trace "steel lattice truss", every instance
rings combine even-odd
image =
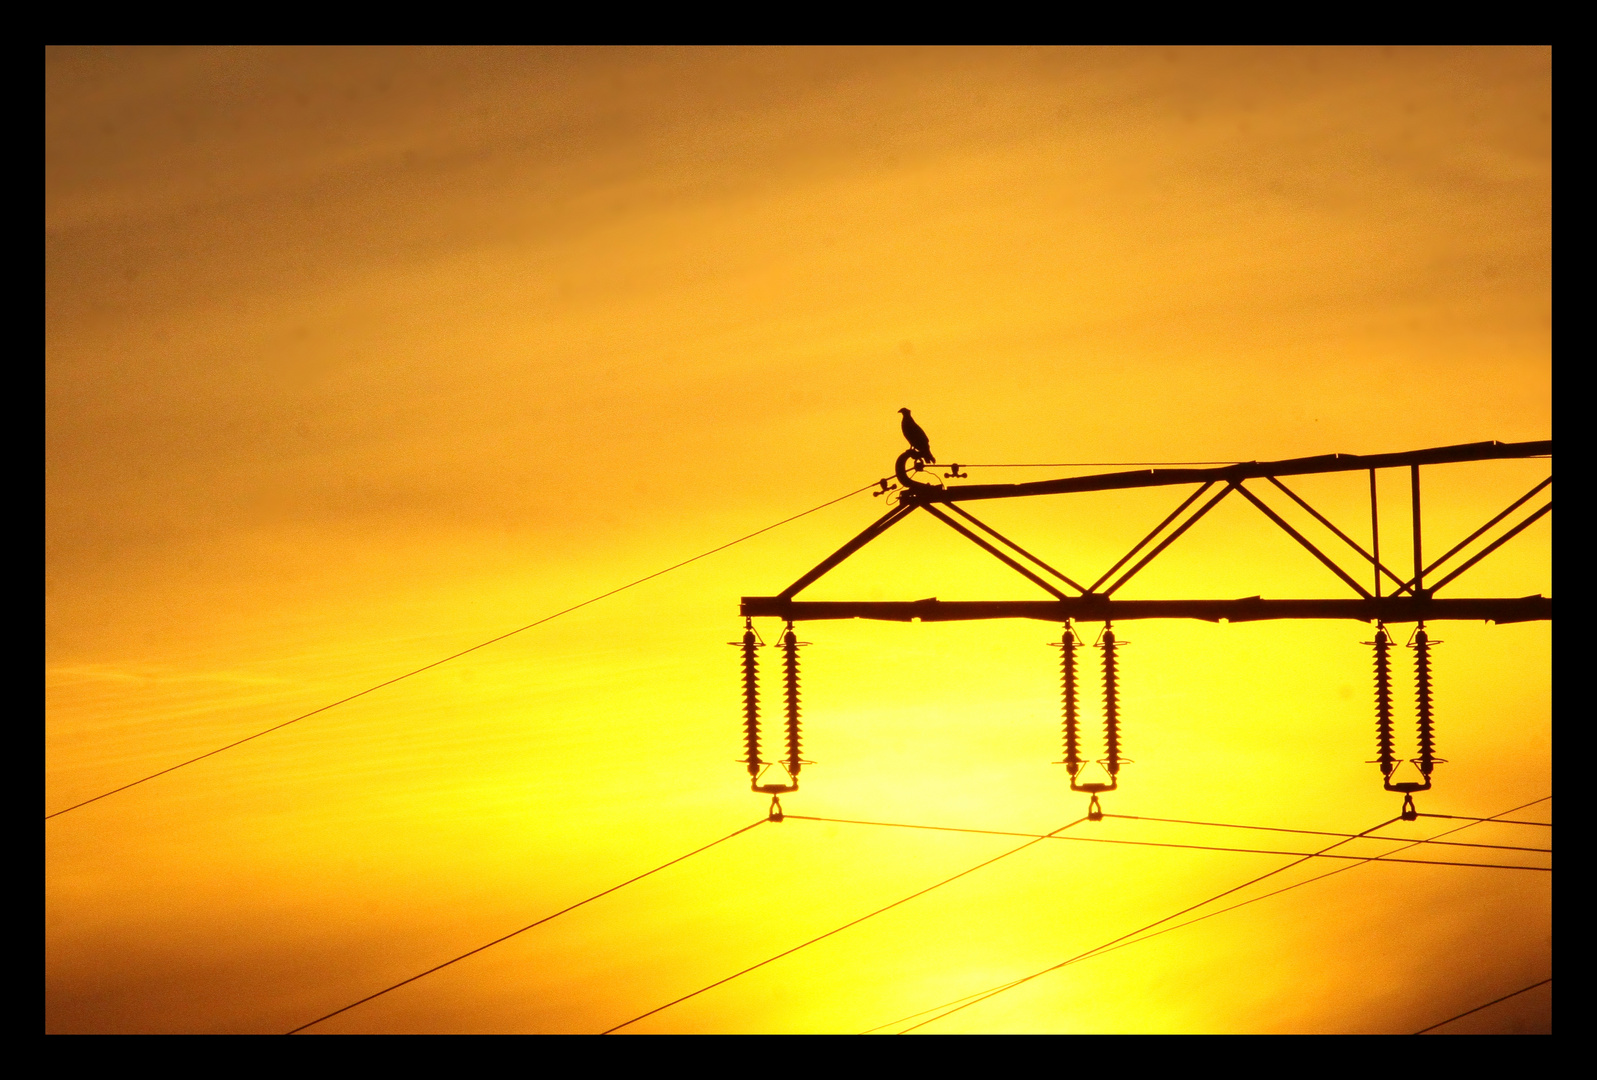
[[[1236,622],[1275,619],[1349,619],[1395,623],[1429,620],[1481,620],[1504,623],[1551,619],[1551,597],[1441,597],[1436,594],[1551,510],[1551,499],[1529,512],[1521,509],[1552,485],[1550,475],[1427,565],[1424,559],[1420,515],[1420,470],[1423,465],[1552,456],[1552,441],[1515,443],[1485,442],[1382,455],[1331,455],[1201,469],[1160,468],[1013,484],[938,485],[912,450],[899,456],[895,483],[883,480],[880,492],[896,496],[896,504],[871,525],[776,596],[742,598],[741,615],[798,621],[861,618],[898,621],[957,621],[1004,618],[1102,621],[1159,618],[1185,618]],[[1219,503],[1234,494],[1251,504],[1339,578],[1348,595],[1319,599],[1194,599],[1120,600],[1114,595]],[[803,590],[900,521],[919,510],[929,514],[1039,587],[1050,599],[1013,601],[808,602],[794,599]],[[964,506],[975,501],[1151,487],[1195,486],[1164,519],[1089,586],[1077,582],[977,518]],[[1371,550],[1365,548],[1283,483],[1284,477],[1367,470],[1370,476]],[[1376,473],[1397,467],[1410,470],[1412,573],[1403,578],[1380,559]],[[1358,557],[1355,574],[1287,522],[1246,485],[1250,480],[1270,485],[1306,511]],[[1484,545],[1465,557],[1466,548],[1489,536]],[[957,465],[945,474],[948,479],[963,478]]]

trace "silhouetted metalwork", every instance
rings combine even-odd
[[[1117,640],[1111,626],[1106,624],[1098,646],[1103,652],[1104,715],[1106,756],[1102,763],[1110,777],[1110,784],[1103,790],[1113,790],[1116,785],[1121,762],[1120,753],[1119,722],[1118,673],[1116,663]]]
[[[1268,462],[1247,462],[1211,468],[1157,468],[1012,484],[976,484],[914,492],[912,498],[946,502],[1203,483],[1234,483],[1252,479],[1464,462],[1548,456],[1552,455],[1552,439],[1517,443],[1483,442],[1379,455],[1333,454]]]
[[[1396,755],[1392,716],[1392,692],[1390,658],[1391,639],[1384,625],[1378,624],[1375,639],[1368,643],[1374,646],[1375,696],[1378,763],[1386,790],[1404,794],[1401,817],[1405,820],[1415,820],[1417,813],[1412,797],[1413,793],[1431,789],[1434,766],[1443,762],[1435,754],[1435,746],[1430,649],[1433,644],[1422,622],[1417,625],[1409,644],[1415,651],[1415,674],[1418,756],[1409,762],[1417,767],[1422,780],[1393,782],[1392,777],[1399,763]]]
[[[1416,706],[1419,756],[1411,761],[1418,769],[1423,779],[1419,782],[1391,782],[1389,772],[1384,785],[1387,790],[1404,793],[1402,815],[1404,820],[1415,820],[1417,813],[1412,797],[1413,793],[1431,789],[1433,768],[1442,761],[1435,757],[1435,748],[1430,651],[1432,643],[1422,621],[1417,627],[1409,644],[1415,651]]]
[[[1124,762],[1120,754],[1119,691],[1116,635],[1107,624],[1097,643],[1102,652],[1105,757],[1097,761],[1108,777],[1107,782],[1079,780],[1081,770],[1086,761],[1081,755],[1077,651],[1082,646],[1071,624],[1066,623],[1057,646],[1061,653],[1061,677],[1064,759],[1057,763],[1066,765],[1071,790],[1090,794],[1088,820],[1101,820],[1102,812],[1097,795],[1117,789],[1119,769]]]
[[[1389,653],[1391,642],[1384,625],[1379,623],[1373,644],[1375,652],[1375,683],[1378,755],[1377,762],[1384,780],[1389,784],[1391,775],[1396,766],[1392,721],[1392,697]]]
[[[784,658],[784,686],[787,752],[786,767],[796,790],[799,773],[803,762],[800,755],[801,747],[799,673],[798,650],[800,646],[793,625],[789,623],[781,641]]]
[[[1423,776],[1429,779],[1435,761],[1429,648],[1431,644],[1423,623],[1417,628],[1412,646],[1415,650],[1416,686],[1416,704],[1418,724],[1419,758],[1416,762]]]
[[[1077,651],[1081,645],[1071,625],[1067,622],[1058,645],[1061,652],[1061,677],[1064,753],[1063,763],[1073,786],[1084,761],[1080,756],[1078,691],[1077,686]]]
[[[759,643],[750,619],[745,619],[745,631],[740,643],[741,651],[744,706],[745,762],[752,782],[757,784],[761,771],[757,650]]]
[[[1385,455],[1332,455],[1206,468],[1157,468],[1015,484],[945,484],[957,474],[957,465],[941,475],[926,472],[927,459],[912,447],[895,461],[895,480],[882,480],[875,494],[886,496],[893,505],[876,521],[776,596],[743,597],[742,615],[798,621],[857,618],[897,621],[952,621],[1030,617],[1056,622],[1180,618],[1236,622],[1266,619],[1340,619],[1392,623],[1462,619],[1507,623],[1551,619],[1551,598],[1542,596],[1462,598],[1436,596],[1441,589],[1552,510],[1549,499],[1469,558],[1448,570],[1448,562],[1551,485],[1548,477],[1428,565],[1420,559],[1422,541],[1417,510],[1420,465],[1551,456],[1552,440],[1517,443],[1486,442]],[[1234,491],[1238,493],[1346,585],[1353,596],[1318,599],[1204,599],[1118,600],[1114,595]],[[811,602],[796,600],[797,594],[916,510],[924,510],[1049,594],[1050,600]],[[1198,484],[1170,513],[1087,587],[976,517],[963,505],[971,501],[1179,485]],[[1371,549],[1364,547],[1281,481],[1281,477],[1362,470],[1371,472]],[[1381,562],[1374,472],[1398,466],[1411,470],[1414,572],[1406,579]],[[1344,543],[1373,574],[1373,591],[1244,485],[1255,479],[1267,480]],[[1445,568],[1446,573],[1427,588],[1424,581]]]
[[[945,622],[1020,618],[1061,623],[1070,620],[1093,622],[1159,619],[1193,619],[1217,623],[1291,619],[1353,620],[1358,622],[1485,621],[1501,624],[1551,620],[1551,598],[1538,595],[1516,598],[1426,598],[1388,597],[1376,599],[1263,599],[1257,596],[1230,600],[1111,600],[1099,595],[1044,601],[942,601],[932,598],[913,601],[796,601],[778,597],[743,597],[739,614],[792,620],[796,622],[854,619],[907,622]]]
[[[740,647],[744,706],[744,729],[745,763],[753,792],[773,795],[769,820],[781,821],[783,816],[777,795],[798,791],[798,778],[802,764],[809,764],[801,756],[800,696],[798,650],[804,643],[798,641],[793,623],[789,622],[780,643],[783,655],[783,679],[786,757],[780,762],[767,761],[761,755],[760,706],[757,649],[762,646],[754,630],[751,618],[746,618],[742,640],[731,643]],[[773,766],[786,771],[787,782],[762,782]]]
[[[1182,618],[1231,623],[1283,619],[1349,619],[1376,623],[1375,647],[1378,761],[1386,789],[1405,794],[1404,816],[1415,813],[1411,794],[1429,788],[1436,763],[1428,620],[1481,620],[1501,624],[1552,619],[1550,596],[1437,597],[1438,592],[1552,510],[1550,497],[1460,563],[1453,560],[1551,486],[1550,475],[1428,564],[1424,559],[1421,523],[1421,466],[1551,456],[1552,440],[1513,443],[1483,442],[1380,455],[1330,455],[1199,468],[1151,468],[1011,484],[949,484],[968,477],[957,465],[927,468],[935,463],[925,431],[901,408],[903,433],[911,446],[896,458],[893,478],[880,480],[874,493],[889,505],[882,516],[775,596],[743,596],[740,611],[747,618],[774,617],[793,622],[838,619],[939,622],[1015,618],[1042,619],[1065,624],[1060,642],[1066,764],[1073,790],[1092,793],[1090,814],[1101,814],[1096,794],[1115,789],[1121,764],[1115,621]],[[1234,492],[1329,571],[1353,595],[1286,599],[1119,599],[1114,595]],[[981,601],[800,601],[797,594],[918,509],[926,513],[1048,594],[1048,599]],[[1196,484],[1176,507],[1087,587],[980,519],[967,508],[973,501]],[[1073,621],[1102,622],[1105,721],[1106,783],[1082,782],[1076,651],[1081,646]],[[1395,781],[1389,623],[1418,623],[1411,645],[1415,650],[1420,782]],[[1284,477],[1359,471],[1369,473],[1371,538],[1368,549],[1282,481]],[[1393,467],[1409,470],[1412,573],[1405,579],[1382,561],[1376,473]],[[1265,480],[1358,557],[1351,569],[1298,529],[1245,484]],[[789,660],[789,779],[797,786],[796,658]]]

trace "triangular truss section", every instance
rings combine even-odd
[[[896,480],[882,480],[878,492],[893,505],[877,520],[777,595],[742,598],[741,615],[798,621],[855,618],[901,621],[959,621],[1004,618],[1101,621],[1156,618],[1191,618],[1212,621],[1251,621],[1273,619],[1354,619],[1362,621],[1480,620],[1504,623],[1551,619],[1551,597],[1437,597],[1438,592],[1552,510],[1551,499],[1529,512],[1521,509],[1551,486],[1550,475],[1428,564],[1423,557],[1420,478],[1421,465],[1552,456],[1552,440],[1515,443],[1486,442],[1383,455],[1333,455],[1268,462],[1249,462],[1208,469],[1160,468],[1014,484],[947,484],[966,475],[955,465],[933,474],[910,450],[898,458]],[[1346,588],[1342,595],[1318,599],[1117,599],[1115,594],[1220,503],[1231,496],[1244,500],[1313,556]],[[926,513],[1030,582],[1047,598],[998,601],[801,601],[798,594],[917,510]],[[1056,568],[979,518],[967,505],[977,501],[1164,486],[1193,487],[1157,525],[1089,585]],[[1364,471],[1370,476],[1370,546],[1365,547],[1290,488],[1282,477]],[[1379,470],[1402,468],[1410,472],[1413,572],[1406,579],[1381,560],[1377,476]],[[1336,540],[1343,561],[1356,557],[1352,571],[1302,533],[1246,484],[1272,487],[1308,514]]]

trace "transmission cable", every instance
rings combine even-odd
[[[1357,857],[1357,862],[1320,874],[1313,876],[1278,889],[1255,896],[1232,905],[1209,912],[1190,920],[1167,927],[1141,937],[1135,937],[1131,940],[1124,940],[1118,939],[1082,953],[1049,970],[1055,970],[1082,960],[1088,959],[1127,947],[1208,919],[1252,904],[1292,890],[1359,867],[1374,862],[1410,861],[1408,860],[1393,860],[1389,857],[1396,852],[1425,844],[1438,842],[1436,838],[1432,838],[1407,841],[1403,846],[1383,855],[1363,857]],[[965,1002],[975,1003],[972,999],[990,996],[1035,977],[1034,975],[1003,986],[975,992],[956,999],[952,999],[936,1006],[907,1015],[865,1031],[860,1034],[870,1034],[926,1014]],[[1437,834],[1438,837],[1452,834],[1472,826],[1466,825]],[[1361,834],[1331,834],[1335,835],[1344,835],[1352,839],[1377,837]],[[1471,824],[1500,820],[1493,818],[1477,818],[1471,819]],[[1289,869],[1293,866],[1301,864],[1307,859],[1302,859],[1297,862],[1281,868],[1281,870]],[[1210,903],[1227,893],[1222,893],[1203,902],[1205,904]],[[1178,917],[1183,912],[1177,912],[1161,922]],[[1189,911],[1204,905],[1200,904],[1184,910]],[[1267,874],[1255,880],[1255,882],[1271,875]],[[1250,882],[1236,888],[1242,888],[1254,882]],[[899,1033],[905,1033],[915,1029],[911,1028]],[[1142,932],[1134,930],[1133,935]],[[1535,802],[1547,801],[1543,798]],[[1421,815],[1425,816],[1444,816],[1442,815]],[[1126,816],[1124,815],[1104,815],[1109,816]],[[1376,830],[1384,826],[1375,826]],[[1149,926],[1158,926],[1158,922]],[[1233,889],[1226,892],[1233,892],[1237,890]],[[1279,869],[1270,873],[1278,873]],[[1039,975],[1047,972],[1038,972]],[[1534,802],[1526,805],[1534,805]],[[1514,811],[1504,811],[1509,813]]]
[[[959,1006],[921,1023],[898,1033],[903,1034],[962,1009],[979,1001],[1003,992],[1039,976],[1082,960],[1087,959],[1123,948],[1208,919],[1213,917],[1292,890],[1299,887],[1334,876],[1376,861],[1390,861],[1388,857],[1391,853],[1386,856],[1374,856],[1360,862],[1341,867],[1331,871],[1311,877],[1276,890],[1256,896],[1224,908],[1209,912],[1190,920],[1139,937],[1133,936],[1143,932],[1135,930],[1132,935],[1126,935],[1080,954],[1052,967],[1006,984],[950,1001],[934,1008],[941,1009],[949,1005]],[[1498,820],[1494,818],[1471,818],[1468,824],[1440,833],[1431,840],[1458,832],[1484,822]],[[1231,889],[1197,905],[1176,913],[1150,925],[1150,927],[1177,917],[1187,911],[1193,910],[1236,890]],[[870,1030],[875,1031],[901,1022],[934,1010],[923,1010],[920,1012]],[[1548,800],[1552,797],[1548,796],[1503,812],[1505,814]],[[1300,860],[1263,876],[1255,881],[1300,864],[1305,860]],[[1413,841],[1395,850],[1400,851],[1430,841]],[[1242,888],[1254,882],[1249,882],[1235,888]],[[1373,828],[1377,829],[1385,827],[1381,825]],[[1144,926],[1143,930],[1150,929]],[[1132,940],[1124,940],[1128,937]]]
[[[1552,828],[1554,823],[1495,818],[1481,818],[1463,815],[1427,813],[1420,813],[1418,817],[1464,820],[1476,823],[1512,824],[1516,825]]]
[[[995,835],[1129,846],[1154,847],[1216,852],[1295,856],[1365,861],[1379,857],[1385,861],[1403,864],[1539,871],[1550,872],[1550,868],[1510,864],[1493,864],[1474,862],[1458,862],[1424,859],[1396,859],[1389,856],[1367,856],[1333,853],[1329,851],[1305,852],[1112,838],[1080,836],[1060,836],[1014,831],[898,823],[787,814],[785,819],[988,835]],[[1421,844],[1447,842],[1331,832],[1319,834],[1341,837],[1345,840],[1359,839],[1382,840],[1406,845],[1393,851]],[[1551,854],[1551,849],[1514,847],[1494,845],[1448,845]],[[1238,825],[1228,827],[1274,831],[1262,826]],[[1293,832],[1308,832],[1308,830],[1278,830]]]
[[[1105,813],[1103,817],[1123,820],[1144,821],[1201,826],[1322,836],[1351,837],[1355,835],[1341,832],[1202,821]],[[1458,842],[1427,839],[1412,841],[1408,838],[1370,836],[1369,839],[1389,840],[1393,842],[1414,842],[1444,846],[1533,852],[1551,854],[1553,849],[1510,845]],[[1454,815],[1420,814],[1419,817],[1457,817]],[[1467,819],[1477,821],[1494,819]]]
[[[299,1026],[286,1033],[290,1035],[298,1033],[474,955],[594,901],[727,841],[769,821],[770,817],[763,817],[713,841],[575,903],[471,950]]]
[[[245,737],[44,816],[44,820],[49,820],[244,744],[442,665],[644,583],[854,496],[877,485],[873,483],[860,488],[672,565],[525,625],[482,642]]]
[[[1450,1018],[1413,1033],[1424,1034],[1451,1023],[1462,1018],[1552,982],[1552,976],[1468,1010]]]
[[[1102,955],[1182,928],[1318,881],[1376,862],[1412,862],[1408,860],[1395,860],[1390,857],[1395,853],[1426,844],[1439,843],[1438,837],[1451,835],[1480,823],[1497,820],[1492,818],[1476,818],[1470,820],[1470,824],[1459,826],[1429,838],[1406,841],[1402,846],[1382,855],[1361,858],[1358,862],[1323,873],[1204,914],[1188,921],[1164,928],[1135,940],[1122,942],[1101,950],[1093,955]],[[1534,802],[1547,801],[1548,796]],[[1452,865],[1444,863],[1436,863],[1432,865]]]
[[[729,982],[877,916],[1020,852],[1079,824],[1088,818],[1082,817],[1049,833],[1036,836],[1025,843],[984,861],[799,944],[782,951],[730,975],[717,980],[614,1026],[600,1034],[611,1034],[667,1009]]]
[[[1250,886],[1308,861],[1314,855],[1306,855],[1289,863],[1225,890],[1197,903],[1188,906],[1143,926],[1032,974],[955,1000],[963,1003],[920,1022],[897,1033],[905,1034],[1051,972],[1109,950],[1110,946],[1125,942],[1148,930],[1205,906],[1225,896]],[[1366,835],[1401,819],[1394,818],[1374,826],[1355,837]],[[1327,851],[1350,841],[1343,839],[1322,850]],[[922,1010],[918,1015],[935,1010]]]
[[[1384,856],[1375,856],[1298,882],[1150,934],[1145,932],[1258,882],[1308,861],[1311,854],[1175,912],[1147,925],[1026,976],[907,1016],[869,1030],[876,1031],[937,1010],[946,1010],[897,1033],[905,1034],[1044,975],[1083,960],[1131,945],[1288,891],[1378,861],[1390,861]],[[1549,800],[1550,795],[1504,811],[1492,818],[1472,819],[1466,824],[1438,834],[1434,839],[1454,833]],[[1364,837],[1401,819],[1394,818],[1354,835],[1354,839]],[[1412,841],[1397,851],[1416,846],[1424,841]],[[1322,850],[1327,851],[1348,841],[1342,840]]]

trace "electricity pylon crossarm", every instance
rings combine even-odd
[[[749,628],[744,638],[746,764],[754,791],[772,794],[771,820],[782,820],[776,795],[796,790],[799,767],[798,683],[794,623],[840,619],[941,622],[1023,618],[1061,623],[1064,759],[1072,790],[1089,793],[1088,820],[1102,818],[1099,794],[1117,789],[1121,754],[1116,623],[1150,618],[1236,622],[1290,619],[1342,619],[1376,623],[1375,648],[1378,764],[1385,790],[1403,794],[1402,818],[1414,819],[1414,793],[1430,789],[1437,758],[1433,720],[1430,622],[1468,619],[1503,624],[1551,619],[1551,596],[1440,596],[1436,594],[1552,511],[1551,497],[1527,510],[1552,484],[1549,475],[1427,564],[1421,514],[1421,466],[1552,457],[1552,440],[1512,443],[1484,442],[1378,455],[1331,455],[1203,468],[1151,468],[1012,484],[950,483],[969,478],[957,464],[935,467],[926,450],[912,445],[895,462],[894,479],[881,480],[875,493],[891,504],[884,514],[775,596],[743,596],[739,610]],[[1317,598],[1121,599],[1115,595],[1222,502],[1232,497],[1257,509],[1263,520],[1286,534],[1340,583],[1339,594]],[[1046,599],[979,601],[802,601],[797,595],[918,510],[935,519],[1045,593]],[[1193,486],[1173,510],[1088,586],[1081,583],[978,517],[969,506],[981,501],[1148,488]],[[767,761],[760,757],[752,620],[761,616],[785,621],[788,761]],[[1085,780],[1078,713],[1077,622],[1100,622],[1105,726],[1102,780]],[[1369,478],[1369,542],[1367,548],[1288,485],[1285,477],[1367,471]],[[1390,623],[1416,623],[1408,644],[1414,651],[1419,756],[1410,760],[1419,779],[1397,779],[1404,766],[1394,749]],[[1394,468],[1408,471],[1411,571],[1406,577],[1382,560],[1377,474]],[[1335,558],[1261,497],[1270,488],[1293,503],[1340,543]],[[778,784],[761,779],[773,767],[789,774]]]

